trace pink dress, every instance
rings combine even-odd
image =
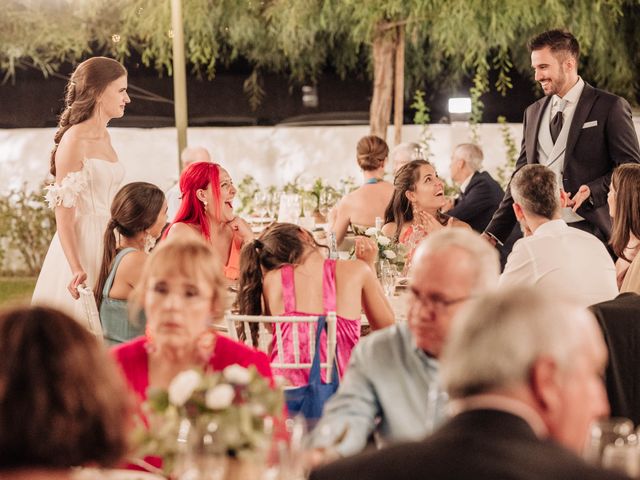
[[[283,299],[285,316],[300,316],[325,315],[329,312],[336,311],[336,259],[328,259],[324,261],[323,274],[323,312],[317,313],[300,312],[296,310],[296,300],[294,280],[294,269],[292,265],[284,265],[281,269]],[[360,336],[360,319],[347,319],[337,315],[336,335],[337,339],[336,357],[338,373],[341,378],[349,362],[352,349],[358,341]],[[301,386],[308,383],[309,369],[281,369],[273,368],[273,375],[284,377],[290,385]],[[299,324],[300,362],[310,362],[309,347],[309,334],[315,335],[316,331],[314,326],[309,333],[309,324]],[[283,324],[282,331],[282,337],[284,349],[284,361],[288,363],[294,363],[293,342],[293,335],[291,324]],[[270,361],[278,361],[278,347],[274,335]],[[323,362],[326,357],[325,338],[327,332],[323,332],[321,342],[321,356]],[[324,368],[321,373],[323,381],[325,379],[325,373]]]

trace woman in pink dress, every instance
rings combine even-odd
[[[361,315],[363,309],[373,330],[384,328],[394,322],[393,312],[374,273],[367,264],[359,260],[335,260],[326,258],[321,247],[314,240],[311,233],[293,224],[279,223],[267,228],[258,239],[243,248],[240,261],[240,289],[238,301],[240,314],[263,315],[324,315],[333,310],[337,315],[337,368],[340,376],[345,371],[352,349],[360,337]],[[274,370],[274,374],[285,377],[293,386],[305,385],[308,381],[308,370]],[[309,335],[315,335],[315,330],[310,331],[304,324],[299,327],[300,339],[300,361],[309,362],[308,349]],[[293,343],[291,328],[283,328],[282,334],[285,347],[285,361],[293,361]],[[277,346],[274,341],[271,359],[277,358]]]
[[[211,248],[201,240],[197,239],[173,239],[162,243],[148,258],[140,280],[129,299],[132,304],[144,310],[147,321],[147,334],[111,349],[113,355],[120,365],[130,387],[141,403],[147,398],[147,388],[152,387],[166,389],[177,374],[191,368],[219,371],[232,364],[238,364],[245,367],[252,365],[265,377],[271,378],[271,371],[266,355],[215,333],[211,328],[211,321],[223,312],[226,292],[219,260]]]

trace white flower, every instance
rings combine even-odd
[[[259,403],[251,403],[250,407],[250,411],[252,415],[256,417],[260,417],[266,415],[267,411],[265,406]]]
[[[230,384],[220,384],[208,390],[205,397],[205,403],[207,407],[213,410],[223,410],[231,405],[235,395],[235,390]]]
[[[60,185],[56,184],[52,184],[46,187],[45,199],[48,204],[49,208],[54,208],[61,205],[66,208],[70,208],[76,206],[76,200],[79,194],[88,187],[88,183],[87,176],[84,170],[74,172],[70,172],[62,181]]]
[[[391,243],[391,240],[387,237],[383,235],[379,235],[381,236],[378,236],[377,241],[380,244],[378,245],[387,246]]]
[[[392,250],[391,250],[388,249],[383,251],[383,255],[388,259],[395,259],[396,257],[396,253]]]
[[[370,227],[365,231],[365,235],[370,237],[376,235],[378,231],[375,227]]]
[[[234,384],[239,385],[246,385],[250,382],[251,378],[249,371],[245,368],[236,364],[234,364],[229,366],[224,369],[223,374],[226,380]]]
[[[178,406],[182,406],[190,397],[201,381],[201,374],[194,370],[186,370],[177,375],[170,384],[168,390],[169,400],[171,404]]]

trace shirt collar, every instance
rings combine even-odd
[[[460,190],[463,194],[464,193],[470,182],[475,173],[475,172],[471,174],[460,184]]]
[[[540,225],[535,231],[532,235],[542,235],[557,232],[569,227],[563,219],[556,219],[554,220],[550,220]]]
[[[578,77],[578,81],[576,83],[562,98],[564,100],[566,100],[568,105],[573,105],[577,103],[582,93],[585,84],[583,79],[580,77]],[[554,94],[552,97],[553,106],[555,107],[561,99],[558,95]]]
[[[433,368],[438,368],[438,360],[433,356],[428,354],[422,349],[418,346],[413,335],[409,329],[408,322],[397,323],[393,328],[398,328],[404,340],[422,361],[428,365]]]

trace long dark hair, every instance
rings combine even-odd
[[[67,130],[73,125],[80,123],[89,119],[94,112],[97,100],[110,83],[127,74],[125,68],[116,60],[105,57],[93,57],[79,64],[71,76],[65,90],[65,108],[59,118],[58,129],[54,137],[54,147],[51,153],[50,162],[50,172],[54,177],[56,174],[55,157],[59,143]]]
[[[613,171],[611,183],[616,192],[615,209],[612,224],[612,231],[610,243],[615,254],[625,260],[629,261],[624,253],[632,234],[640,240],[640,164],[627,163],[619,166]]]
[[[309,239],[313,239],[311,233],[294,224],[286,223],[276,223],[269,227],[255,240],[246,244],[241,251],[240,262],[240,272],[238,302],[238,306],[240,314],[255,315],[260,315],[264,313],[263,296],[263,269],[267,272],[281,267],[286,264],[295,264],[299,263],[308,244],[304,239],[303,233],[307,233]],[[314,241],[316,247],[323,247]]]
[[[396,223],[396,232],[393,240],[397,243],[404,223],[410,223],[413,219],[413,211],[411,203],[406,195],[406,191],[414,191],[416,183],[419,181],[420,167],[425,166],[432,166],[427,160],[413,160],[400,168],[396,174],[394,180],[394,191],[391,199],[385,211],[384,218],[384,223]]]
[[[116,231],[124,237],[131,238],[137,234],[151,227],[156,221],[163,205],[165,197],[163,192],[155,185],[145,182],[133,182],[122,187],[115,196],[111,206],[111,216],[104,233],[104,242],[102,262],[94,293],[99,307],[103,298],[103,289],[112,266],[113,260],[117,253]]]

